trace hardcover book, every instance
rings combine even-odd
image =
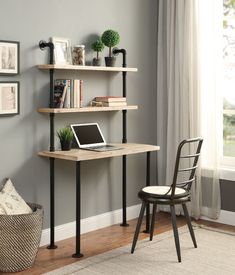
[[[66,84],[67,84],[65,79],[58,79],[54,81],[54,94],[53,107],[56,108],[63,108],[64,101],[66,94],[67,88]]]
[[[103,96],[101,97],[95,97],[95,101],[100,102],[126,102],[126,97],[114,96]]]
[[[107,107],[111,107],[114,106],[112,107],[117,106],[126,106],[127,104],[127,102],[123,101],[124,102],[121,101],[119,102],[102,102],[102,106]]]

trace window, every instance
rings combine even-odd
[[[223,81],[223,165],[228,166],[235,166],[235,0],[223,0],[223,11],[224,15],[223,24],[223,66],[224,70]]]

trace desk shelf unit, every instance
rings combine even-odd
[[[50,151],[43,151],[38,153],[39,156],[48,157],[50,160],[50,242],[49,249],[55,249],[56,247],[54,237],[55,217],[54,213],[55,209],[54,186],[55,176],[55,159],[64,159],[76,161],[76,251],[73,257],[80,257],[84,256],[80,252],[80,161],[82,160],[77,157],[77,152],[82,150],[67,152],[59,151],[55,151],[54,142],[54,119],[56,114],[96,112],[118,111],[122,111],[122,122],[123,132],[122,143],[124,147],[122,151],[113,153],[122,155],[122,222],[121,226],[128,226],[126,215],[126,155],[130,154],[131,147],[134,150],[133,153],[147,152],[147,168],[146,185],[150,184],[149,176],[150,178],[150,151],[156,151],[157,146],[147,147],[140,149],[127,144],[127,110],[135,110],[139,107],[135,105],[104,107],[93,107],[71,108],[68,109],[64,108],[53,108],[54,78],[54,74],[56,70],[69,71],[79,71],[96,72],[122,73],[122,96],[127,98],[126,81],[127,72],[137,72],[137,68],[128,68],[126,65],[126,51],[122,52],[123,56],[123,67],[108,67],[86,66],[64,65],[55,65],[53,61],[53,56],[54,46],[51,42],[47,43],[43,41],[39,43],[40,49],[44,49],[48,47],[50,51],[50,64],[46,64],[38,65],[37,68],[41,70],[46,70],[49,72],[50,82],[50,108],[38,108],[37,112],[42,113],[49,114],[50,120]],[[147,209],[146,222],[146,231],[149,231],[149,209]],[[68,159],[68,153],[72,157]],[[125,150],[125,143],[128,148]],[[85,152],[83,153],[87,155],[89,153]],[[94,153],[92,157],[94,159]],[[108,157],[113,157],[109,155]],[[88,160],[89,158],[84,159]]]

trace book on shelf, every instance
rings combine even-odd
[[[102,106],[104,107],[108,107],[121,106],[126,106],[127,104],[127,102],[125,101],[122,102],[122,101],[118,102],[102,102]]]
[[[74,80],[68,79],[56,79],[54,82],[54,94],[53,107],[56,108],[79,108],[83,106],[83,80],[75,79]]]
[[[83,80],[80,80],[79,87],[80,85],[80,94],[79,92],[80,96],[80,103],[79,101],[80,105],[80,108],[83,107],[83,99],[84,93]]]
[[[63,106],[60,108],[70,108],[71,106],[71,80],[67,80],[66,83],[67,87],[67,91],[65,97]]]
[[[95,101],[98,102],[126,102],[126,97],[116,96],[98,96],[100,97],[95,97]]]
[[[64,103],[65,98],[67,90],[67,80],[63,79],[58,79],[54,81],[54,90],[53,103],[53,107],[56,108],[62,108]]]

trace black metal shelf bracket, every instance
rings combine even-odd
[[[126,207],[126,196],[127,198],[126,189],[126,174],[127,158],[125,154],[122,158],[122,206],[123,214],[122,216],[123,220],[121,224],[119,225],[126,227],[130,226],[127,222]],[[127,143],[127,110],[123,110],[122,113],[122,120],[123,134],[122,143]],[[120,55],[118,54],[121,53],[123,58],[123,62],[122,67],[127,67],[126,60],[126,54],[127,54],[125,49],[122,49],[114,48],[113,51],[114,56]],[[123,93],[123,97],[127,97],[127,89],[126,80],[127,72],[122,72],[122,81]]]
[[[50,245],[46,248],[51,249],[56,249],[57,247],[55,244],[55,196],[54,192],[55,178],[55,160],[54,158],[50,158]],[[49,63],[52,64],[54,63],[54,44],[51,42],[47,42],[43,40],[42,39],[39,43],[39,48],[42,50],[46,50],[44,49],[49,48]],[[50,151],[55,151],[54,140],[54,121],[55,115],[52,113],[50,113]],[[50,69],[49,71],[50,83],[50,108],[54,107],[53,106],[54,90],[53,84],[54,82],[54,69]]]

